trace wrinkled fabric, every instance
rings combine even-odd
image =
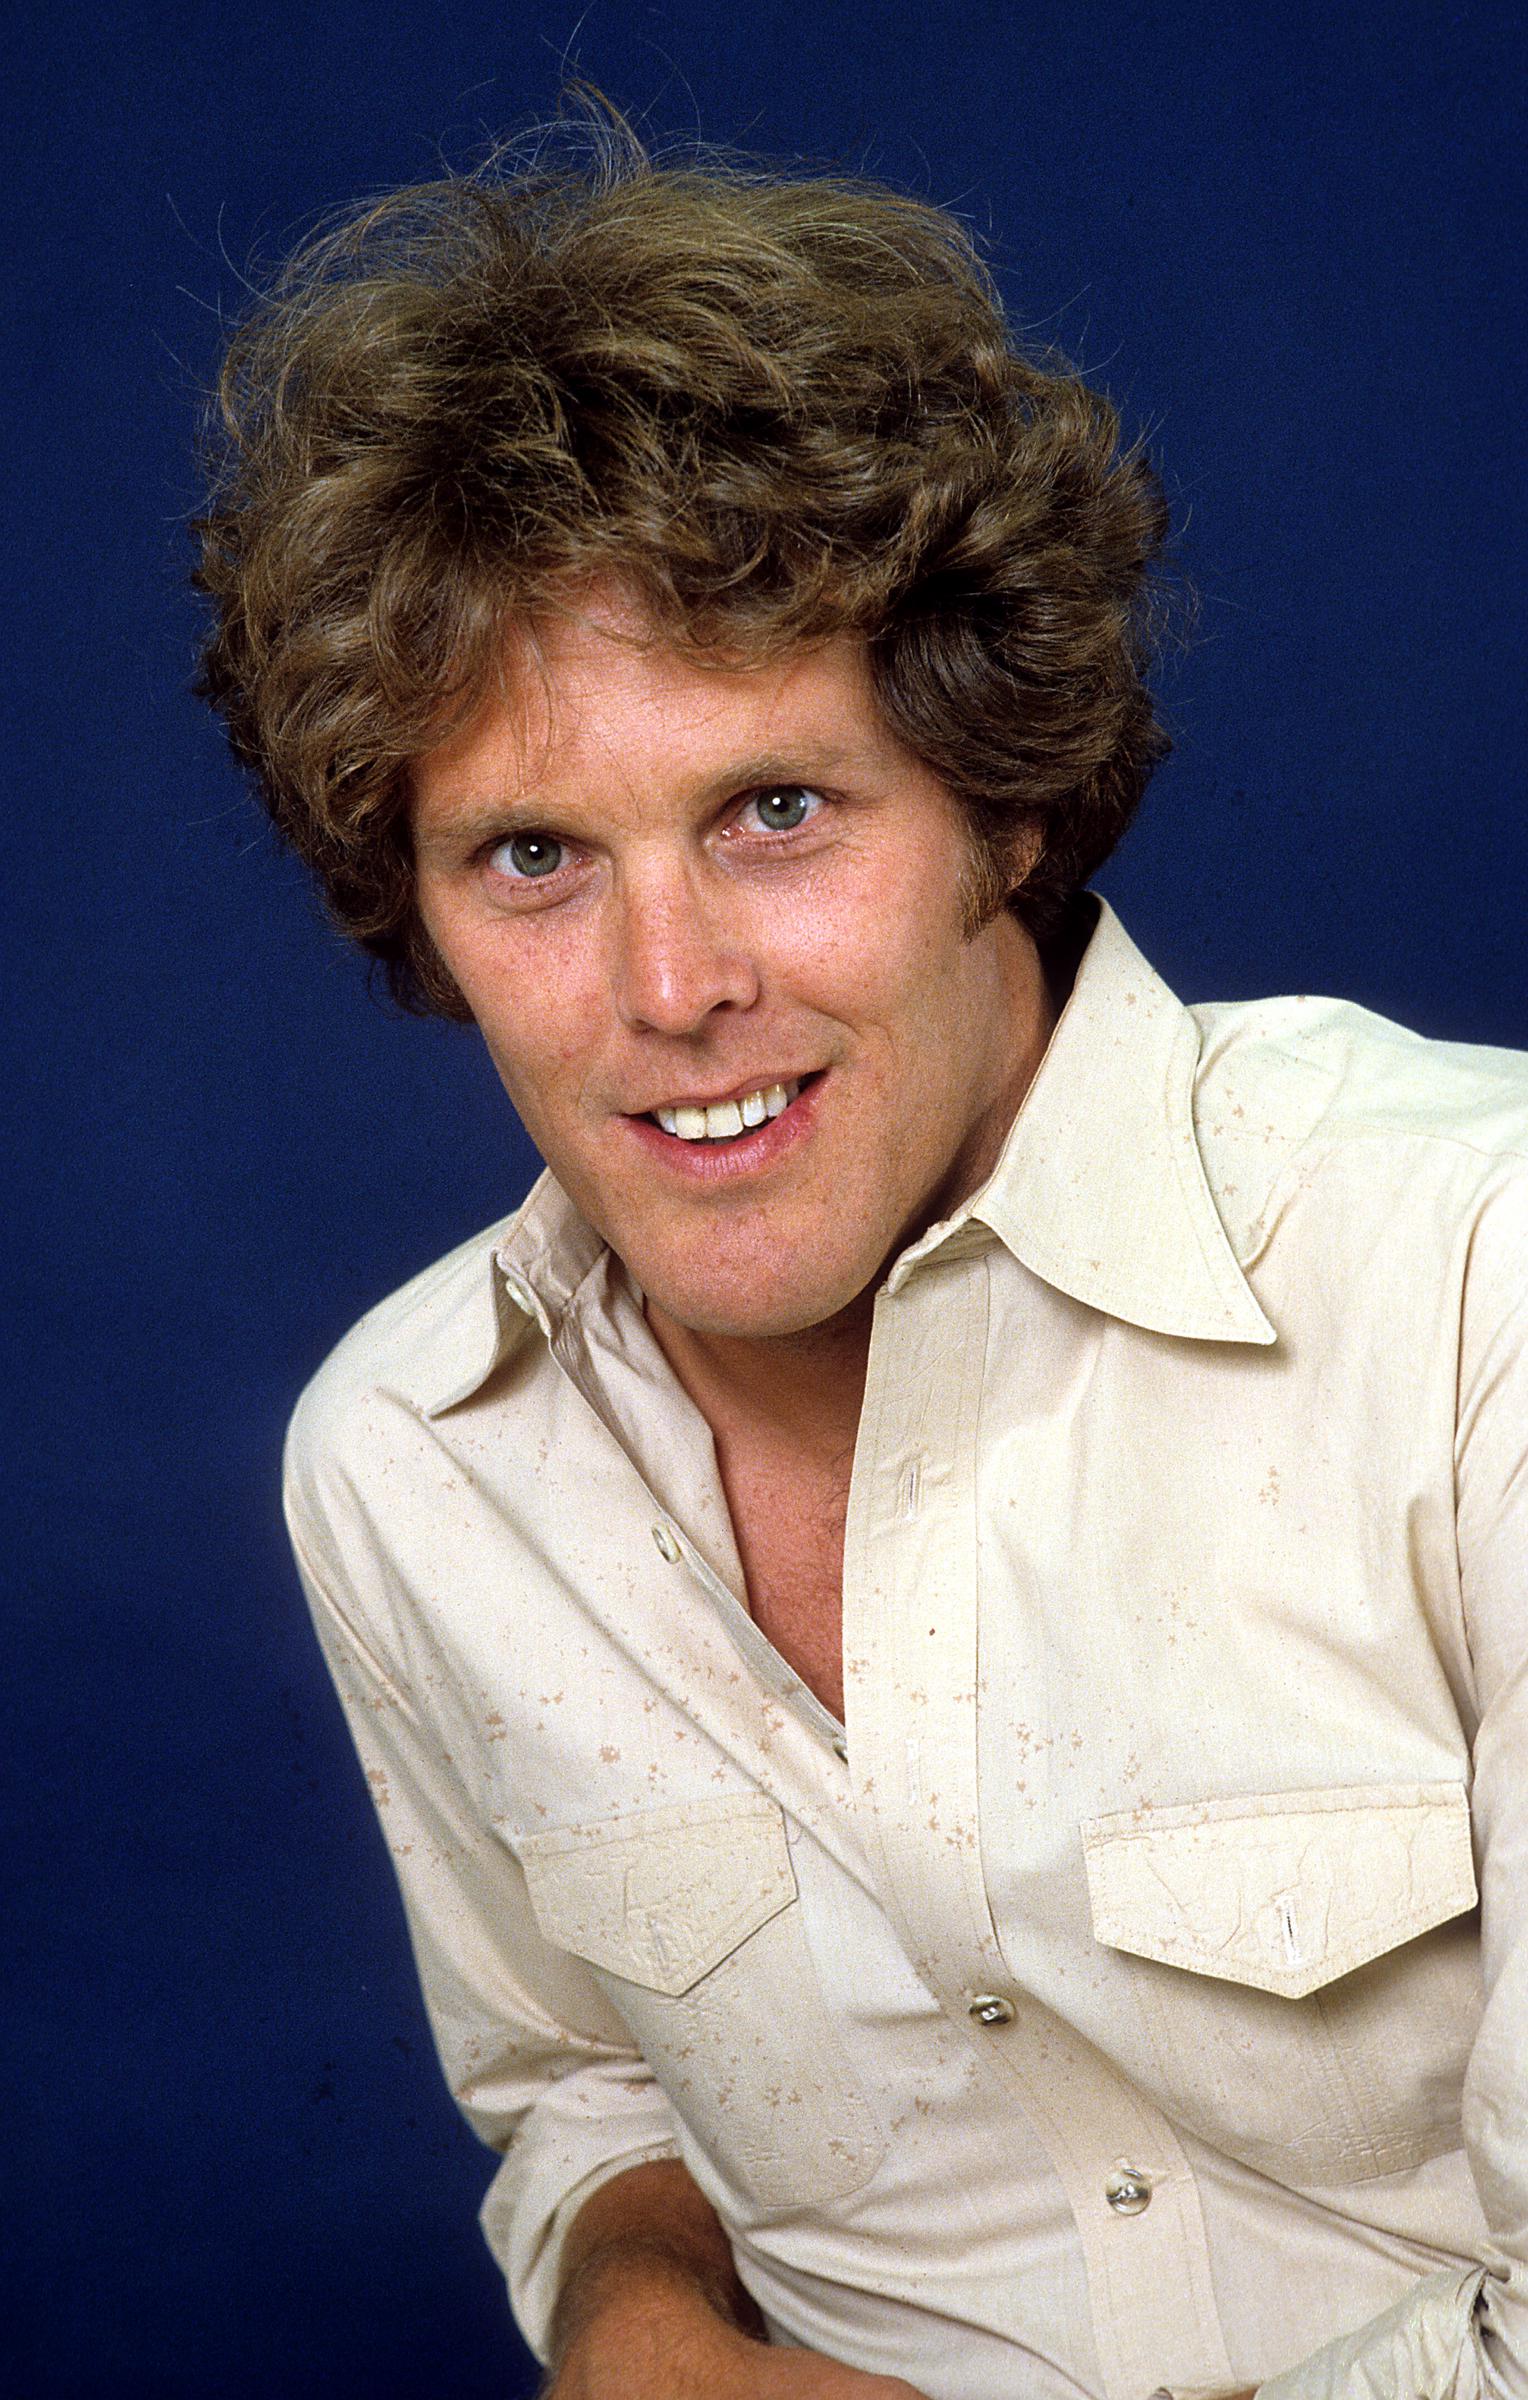
[[[304,1395],[289,1439],[287,1505],[300,1568],[394,1859],[444,2073],[473,2126],[503,2156],[482,2215],[526,2337],[544,2355],[563,2233],[603,2179],[646,2158],[679,2157],[720,2215],[773,2337],[909,2380],[935,2400],[1193,2400],[1258,2383],[1276,2400],[1528,2395],[1528,1602],[1528,1060],[1424,1041],[1345,1003],[1305,998],[1183,1009],[1103,907],[1053,1038],[988,1185],[890,1265],[878,1302],[846,1529],[841,1726],[752,1623],[709,1433],[648,1334],[639,1293],[547,1176],[516,1216],[464,1246],[363,1320]]]

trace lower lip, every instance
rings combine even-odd
[[[807,1083],[781,1113],[757,1128],[723,1141],[687,1141],[667,1133],[648,1117],[630,1117],[624,1120],[646,1152],[662,1167],[696,1185],[719,1186],[770,1170],[801,1144],[812,1131],[827,1073],[820,1073]]]

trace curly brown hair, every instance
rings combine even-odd
[[[404,1005],[462,1018],[467,1012],[414,907],[407,766],[471,711],[513,626],[530,626],[570,583],[613,573],[637,593],[664,640],[736,663],[845,631],[867,640],[878,702],[891,729],[963,802],[973,832],[973,922],[1005,903],[1042,937],[1117,842],[1168,744],[1143,679],[1167,513],[1158,481],[1139,449],[1122,449],[1114,409],[1059,362],[1019,351],[969,236],[945,211],[862,180],[777,175],[730,164],[657,164],[614,135],[592,161],[482,171],[398,191],[313,240],[290,260],[228,347],[197,580],[216,608],[200,679],[282,831],[318,874],[337,922],[380,960]]]

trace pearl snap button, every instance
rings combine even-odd
[[[975,1994],[970,2000],[968,2014],[978,2023],[988,2028],[1012,2023],[1015,2013],[1013,2003],[1001,1995],[987,1994]]]
[[[1148,2176],[1133,2167],[1122,2167],[1110,2174],[1105,2186],[1105,2197],[1110,2208],[1122,2216],[1138,2216],[1150,2205],[1152,2186]]]
[[[676,1563],[681,1555],[680,1546],[668,1526],[660,1522],[652,1526],[652,1535],[656,1546],[661,1556],[669,1563]]]

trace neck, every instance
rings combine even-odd
[[[722,1442],[746,1424],[825,1464],[852,1452],[863,1402],[875,1293],[868,1287],[849,1307],[831,1319],[788,1336],[757,1339],[697,1332],[680,1324],[648,1300],[648,1325],[679,1381]]]

